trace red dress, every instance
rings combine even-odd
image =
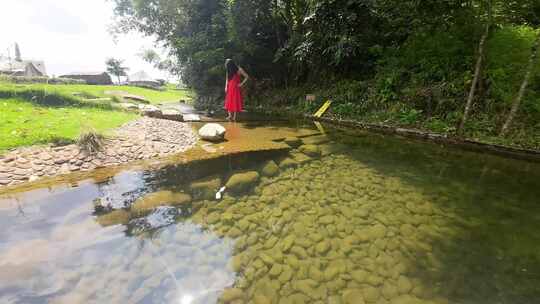
[[[239,86],[240,82],[240,74],[238,71],[233,77],[233,78],[228,81],[227,90],[225,100],[225,109],[229,112],[241,112],[243,109],[243,99],[241,89]]]

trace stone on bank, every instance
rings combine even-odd
[[[200,137],[204,140],[215,142],[223,141],[225,137],[226,129],[222,126],[220,124],[214,123],[208,123],[203,126],[198,132]]]

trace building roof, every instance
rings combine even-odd
[[[159,82],[155,79],[151,77],[144,71],[140,71],[129,76],[129,81],[132,82],[154,82],[158,83]]]
[[[0,61],[0,71],[11,72],[15,73],[16,72],[23,72],[25,71],[27,66],[30,65],[36,70],[40,72],[43,76],[47,75],[47,74],[44,61],[32,60],[25,60],[21,61],[11,60],[2,60],[4,61]]]
[[[44,75],[47,75],[47,73],[44,61],[34,60],[26,60],[22,62],[28,62],[26,63],[31,64],[39,71]]]

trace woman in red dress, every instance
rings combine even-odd
[[[228,113],[227,119],[230,120],[236,121],[236,117],[237,113],[243,111],[243,99],[242,95],[241,88],[247,81],[249,78],[248,74],[240,67],[238,67],[232,59],[227,59],[225,64],[227,72],[225,91],[226,95],[225,100],[225,108]],[[241,76],[243,76],[245,80],[241,81]]]

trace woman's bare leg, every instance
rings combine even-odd
[[[233,112],[233,121],[237,122],[236,121],[237,112]]]
[[[228,115],[226,119],[230,121],[231,119],[231,112],[228,112]]]

